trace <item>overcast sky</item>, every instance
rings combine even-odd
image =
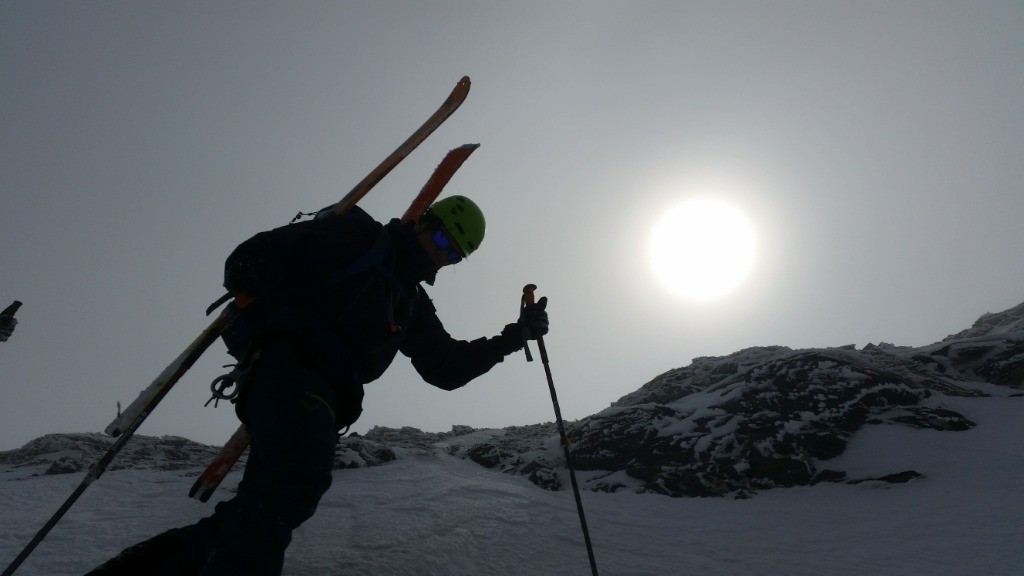
[[[472,94],[459,112],[368,196],[362,205],[380,220],[400,215],[446,150],[469,141],[482,145],[446,190],[474,197],[488,216],[488,238],[471,260],[443,272],[430,292],[451,334],[468,339],[494,334],[516,317],[522,286],[532,281],[549,298],[552,327],[547,343],[563,413],[570,420],[594,413],[668,369],[753,346],[823,347],[884,341],[920,347],[969,326],[980,315],[1024,302],[1024,4],[1008,1],[694,2],[201,2],[0,1],[0,307],[21,299],[18,331],[0,347],[0,449],[11,449],[44,433],[99,431],[209,323],[202,310],[221,294],[222,259],[245,238],[339,199],[431,113],[463,74],[473,78]],[[494,427],[550,421],[552,410],[542,367],[519,354],[460,391],[445,393],[421,382],[403,356],[370,387],[358,432],[379,424],[446,431],[453,424]],[[699,303],[678,299],[656,282],[646,259],[647,238],[660,214],[695,194],[728,201],[750,219],[757,243],[756,263],[745,283],[724,299]],[[221,443],[237,425],[231,408],[203,408],[209,383],[231,359],[218,342],[174,390],[139,432]]]

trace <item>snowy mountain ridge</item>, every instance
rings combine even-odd
[[[645,492],[675,496],[731,496],[745,498],[769,488],[841,482],[905,482],[930,473],[897,465],[866,478],[844,471],[841,457],[852,439],[871,426],[895,426],[954,433],[980,425],[970,416],[970,398],[1004,397],[1018,403],[1024,387],[1024,303],[1003,312],[984,315],[970,328],[928,346],[913,348],[886,344],[798,350],[777,346],[749,348],[723,357],[703,357],[682,368],[667,371],[600,412],[568,425],[574,458],[584,489],[601,492]],[[499,429],[475,429],[456,425],[447,433],[430,433],[411,428],[375,428],[365,435],[341,438],[335,461],[338,469],[384,465],[405,457],[425,455],[466,459],[490,469],[523,476],[544,489],[557,490],[566,485],[564,458],[553,423]],[[0,452],[0,479],[85,471],[112,442],[102,434],[64,434],[41,437],[16,450]],[[179,471],[194,476],[218,450],[181,438],[136,436],[110,468]]]
[[[972,327],[953,335],[948,336],[943,341],[976,338],[988,335],[995,335],[1008,334],[1024,331],[1024,302],[1014,307],[999,313],[985,313],[976,321]]]

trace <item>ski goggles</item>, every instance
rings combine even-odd
[[[462,260],[462,256],[447,235],[441,230],[437,230],[432,234],[433,241],[436,247],[446,253],[446,257],[449,263],[454,264],[459,262]]]

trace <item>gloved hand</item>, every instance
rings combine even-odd
[[[2,311],[0,311],[0,342],[5,342],[11,337],[18,321],[14,316],[22,304],[20,301],[15,300],[14,302]]]
[[[13,317],[6,317],[0,316],[0,342],[6,342],[12,335],[18,320],[12,316]]]
[[[539,337],[548,334],[549,320],[546,310],[547,298],[543,297],[534,304],[528,305],[522,308],[519,321],[506,325],[499,336],[492,340],[496,342],[497,350],[505,355],[524,349],[524,327],[529,331],[529,338],[535,340]]]
[[[547,297],[542,297],[536,303],[528,304],[521,309],[520,317],[517,323],[520,327],[528,329],[528,338],[535,340],[539,337],[546,335],[549,330],[549,319],[546,311]]]

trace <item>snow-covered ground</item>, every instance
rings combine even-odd
[[[947,402],[980,424],[965,432],[940,432],[888,425],[870,426],[857,435],[837,463],[855,478],[910,467],[926,475],[906,483],[825,484],[760,492],[748,500],[672,498],[656,495],[583,493],[600,574],[644,576],[693,575],[1024,575],[1024,398],[949,398]],[[588,574],[589,566],[571,492],[545,492],[523,478],[485,469],[470,461],[442,455],[400,454],[399,459],[383,466],[335,471],[335,482],[315,517],[296,531],[283,574],[292,576]],[[93,485],[16,574],[27,576],[81,575],[130,543],[172,526],[189,523],[206,514],[212,507],[185,498],[195,474],[169,471],[127,470],[109,472]],[[82,479],[80,473],[19,479],[0,468],[0,565],[6,565]]]

